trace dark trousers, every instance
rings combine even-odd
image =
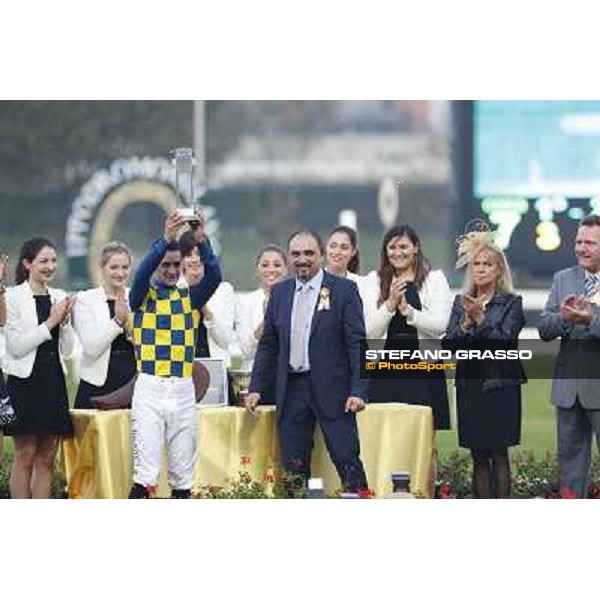
[[[557,407],[557,438],[560,478],[560,486],[567,486],[580,498],[586,498],[591,460],[591,448],[593,433],[600,450],[600,410],[585,409],[577,398],[573,406],[568,409]]]
[[[344,491],[354,491],[368,488],[365,471],[360,458],[360,445],[355,413],[345,413],[334,419],[324,417],[315,400],[310,373],[299,375],[289,375],[286,396],[282,411],[278,416],[278,425],[281,456],[284,469],[292,474],[299,475],[306,479],[310,477],[311,458],[315,425],[318,422],[324,437],[327,449],[337,471]]]

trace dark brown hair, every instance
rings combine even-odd
[[[31,263],[35,259],[43,248],[48,247],[54,249],[56,252],[56,245],[49,240],[43,237],[34,237],[24,242],[20,250],[19,257],[16,267],[15,276],[15,280],[17,285],[21,284],[27,280],[29,276],[29,272],[25,267],[23,263],[24,259]]]
[[[580,221],[579,226],[600,226],[600,216],[595,214],[592,214],[585,217]]]
[[[258,265],[261,259],[265,253],[270,252],[278,253],[286,266],[288,262],[286,252],[279,246],[275,244],[268,244],[261,248],[256,257],[256,265]]]
[[[380,255],[380,266],[378,272],[380,284],[380,292],[378,302],[378,307],[388,299],[391,282],[394,275],[394,270],[389,261],[387,250],[388,244],[395,238],[407,237],[418,249],[415,259],[415,285],[418,291],[421,289],[427,276],[431,269],[431,265],[428,259],[424,256],[420,240],[414,229],[410,226],[406,224],[399,224],[387,231],[383,239]]]
[[[328,241],[335,233],[343,233],[347,236],[355,253],[348,263],[347,270],[352,273],[356,274],[360,274],[360,254],[358,246],[358,236],[356,231],[351,227],[340,225],[331,230],[328,235]]]

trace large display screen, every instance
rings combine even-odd
[[[471,179],[464,212],[464,217],[483,216],[498,229],[500,243],[507,251],[513,265],[536,275],[546,275],[574,262],[573,244],[578,221],[587,214],[600,212],[600,101],[474,101],[469,103],[469,121],[467,129],[456,133],[471,135],[470,143],[471,163],[468,170]]]

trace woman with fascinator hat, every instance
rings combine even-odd
[[[508,447],[520,444],[521,414],[521,385],[526,379],[520,360],[508,360],[498,364],[488,361],[458,361],[456,376],[458,433],[459,446],[471,449],[473,464],[473,498],[508,498],[510,494],[510,471]],[[458,250],[457,269],[466,266],[463,294],[456,295],[443,346],[463,349],[476,344],[481,350],[486,348],[486,339],[488,345],[501,343],[503,348],[517,348],[518,335],[525,323],[521,297],[513,293],[511,273],[504,253],[494,242],[494,233],[488,230],[468,232],[457,240]]]

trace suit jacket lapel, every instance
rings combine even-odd
[[[315,306],[315,310],[313,314],[313,318],[311,323],[311,327],[310,336],[314,334],[321,320],[324,310],[318,310],[320,299],[320,291],[319,289],[318,294],[317,302]],[[328,288],[330,291],[329,303],[331,304],[333,300],[333,291],[336,283],[334,278],[325,270],[322,282],[321,289]]]
[[[35,328],[38,324],[37,311],[33,292],[27,280],[21,286],[23,303],[22,306],[22,311],[23,323],[26,329]]]
[[[575,278],[575,293],[581,296],[585,296],[585,273],[584,269],[578,266],[576,271]]]
[[[110,322],[110,310],[108,306],[107,298],[106,293],[102,285],[97,290],[97,295],[99,306],[99,310],[103,313],[103,318],[106,322]]]
[[[283,303],[283,331],[282,329],[283,337],[283,345],[286,355],[289,356],[291,331],[291,317],[293,305],[296,282],[295,278],[290,278],[286,283],[287,286],[284,292]]]

